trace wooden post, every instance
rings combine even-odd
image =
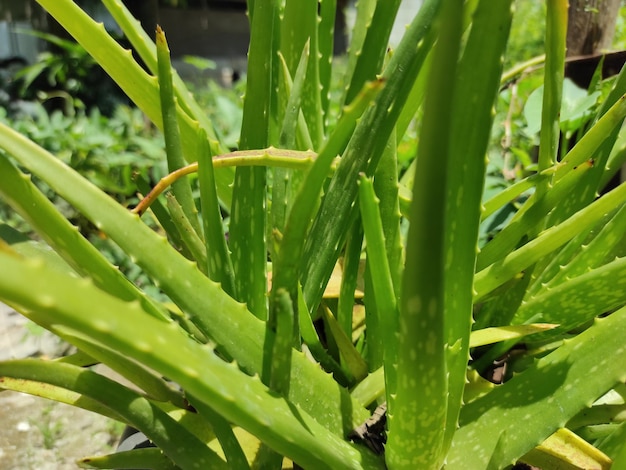
[[[621,2],[620,0],[571,0],[568,14],[567,57],[595,54],[610,49],[614,36],[615,28]]]

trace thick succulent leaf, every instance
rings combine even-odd
[[[518,339],[528,335],[545,331],[554,328],[559,325],[551,324],[530,324],[526,325],[516,325],[496,327],[486,328],[472,332],[470,338],[470,347],[476,347],[499,342],[511,339]]]
[[[153,470],[176,470],[180,468],[164,455],[160,449],[156,448],[143,448],[124,452],[120,452],[102,456],[87,457],[80,459],[77,463],[80,468],[92,469],[133,468],[149,468]]]
[[[566,32],[567,28],[567,14],[568,4],[567,0],[556,0],[549,2],[547,9],[546,34],[545,41],[546,53],[544,83],[538,163],[539,171],[552,167],[557,160],[557,155],[560,130],[559,126],[564,70]],[[548,182],[540,181],[537,187],[537,195],[542,196],[548,189]]]
[[[456,428],[458,415],[462,402],[469,349],[473,295],[473,275],[477,261],[476,256],[478,242],[480,211],[486,165],[485,157],[493,121],[493,108],[496,101],[502,70],[502,59],[508,40],[512,16],[510,0],[491,1],[483,0],[478,2],[473,13],[470,33],[459,64],[454,93],[449,155],[447,164],[445,214],[445,228],[442,234],[445,240],[444,287],[445,334],[447,343],[448,401],[444,447],[447,451]],[[469,5],[465,10],[466,15],[472,9]],[[474,66],[480,61],[481,67]]]
[[[402,285],[397,348],[397,387],[388,397],[388,440],[386,448],[386,462],[393,468],[421,468],[439,469],[443,465],[447,451],[444,444],[448,406],[448,375],[446,359],[447,337],[445,311],[445,278],[446,264],[445,241],[446,183],[451,157],[453,97],[462,30],[463,9],[458,7],[457,2],[443,0],[441,13],[437,20],[439,35],[429,81],[429,91],[424,104],[424,121],[421,129],[411,211],[411,224],[407,238],[406,263]]]
[[[626,348],[622,339],[626,333],[626,307],[604,319],[596,320],[593,326],[573,339],[567,341],[554,352],[539,360],[536,364],[486,395],[463,407],[460,420],[461,427],[455,435],[447,463],[448,469],[484,468],[489,461],[499,439],[503,440],[498,467],[502,468],[512,463],[547,438],[581,410],[589,406],[617,383],[626,380],[623,364],[626,359]],[[594,380],[588,380],[591,374]]]
[[[178,118],[172,80],[172,71],[169,48],[163,30],[157,26],[156,36],[158,67],[158,78],[163,128],[168,167],[170,173],[183,167],[186,163],[183,154],[181,137],[179,129]],[[202,236],[192,192],[188,177],[181,177],[172,186],[176,201],[180,206],[185,217],[196,234]]]
[[[522,323],[532,318],[539,318],[541,322],[556,323],[561,324],[564,330],[581,324],[595,316],[611,311],[626,304],[626,258],[620,258],[568,281],[564,282],[553,288],[545,288],[543,292],[521,305],[514,318],[514,323]]]
[[[552,435],[541,444],[520,459],[526,463],[541,468],[558,468],[561,466],[569,465],[575,468],[601,470],[609,470],[611,467],[611,459],[587,442],[566,428],[561,428]]]
[[[495,289],[521,273],[530,266],[562,246],[578,234],[587,231],[593,227],[603,218],[604,214],[612,212],[626,201],[626,184],[622,184],[610,192],[604,195],[585,208],[581,210],[561,223],[546,230],[523,246],[514,251],[503,259],[496,262],[476,274],[474,280],[474,301],[479,300]]]
[[[240,371],[236,364],[223,362],[209,347],[195,342],[173,324],[166,325],[142,312],[137,303],[125,303],[98,290],[90,282],[56,274],[36,260],[25,261],[7,253],[0,253],[0,260],[6,268],[0,275],[0,296],[20,308],[23,312],[55,319],[55,323],[90,336],[97,341],[105,342],[121,353],[142,363],[174,381],[189,393],[214,409],[231,422],[241,426],[258,437],[275,450],[306,466],[317,468],[381,468],[381,462],[367,450],[359,450],[326,429],[301,408],[274,394],[256,376],[252,377]],[[184,467],[193,468],[189,460],[199,463],[201,454],[206,460],[204,465],[211,467],[210,453],[208,449],[197,455],[190,447],[193,442],[183,445],[173,443],[172,433],[182,438],[184,428],[168,431],[169,439],[153,440],[167,453]],[[73,374],[86,374],[90,372],[67,364],[57,363],[55,367],[39,367],[36,373],[45,375],[47,381],[56,380],[56,369],[63,371],[70,367]],[[136,397],[129,401],[126,391],[115,408],[120,414],[125,407],[136,402]],[[19,378],[25,374],[25,366],[21,362],[12,369]],[[106,387],[95,387],[100,394],[113,391],[112,381],[108,381]],[[81,393],[87,393],[86,389],[79,389],[81,381],[73,378],[75,385],[65,386]],[[0,374],[8,375],[10,366],[6,362],[0,370]],[[142,422],[140,429],[151,428],[151,423]],[[88,310],[92,313],[88,316],[81,314]],[[173,455],[171,448],[180,449]],[[125,389],[118,385],[119,394]],[[88,393],[94,398],[95,390]]]

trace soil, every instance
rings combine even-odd
[[[123,428],[121,424],[91,412],[45,399],[11,391],[0,391],[0,470],[73,470],[79,468],[75,461],[83,457],[107,454],[113,451]],[[5,305],[0,304],[0,360],[16,359],[42,356],[52,358],[61,356],[70,352],[70,347],[55,336],[32,323]]]

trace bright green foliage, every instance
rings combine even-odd
[[[310,469],[500,469],[519,461],[557,467],[563,462],[624,463],[624,374],[626,322],[626,184],[597,195],[626,157],[619,134],[626,112],[626,71],[601,93],[578,91],[589,121],[577,130],[577,141],[570,149],[559,136],[566,1],[548,3],[543,97],[533,105],[541,116],[538,166],[526,162],[513,183],[494,190],[494,110],[499,93],[511,100],[513,91],[501,91],[502,65],[513,17],[510,0],[426,0],[395,51],[387,52],[387,42],[400,2],[360,0],[346,63],[336,71],[346,88],[330,94],[336,0],[248,0],[251,41],[238,151],[228,151],[236,139],[223,137],[171,67],[165,36],[159,29],[155,45],[119,0],[103,1],[148,69],[143,68],[71,0],[38,0],[81,44],[164,135],[169,172],[134,212],[64,163],[66,149],[39,146],[6,124],[0,124],[0,199],[24,219],[39,241],[25,243],[23,234],[0,225],[0,300],[74,345],[81,352],[59,361],[23,360],[0,363],[1,386],[81,406],[139,428],[159,447],[81,461],[92,468],[280,468],[294,463]],[[48,197],[65,201],[144,272],[151,285],[141,288],[130,282],[74,227]],[[101,361],[131,381],[141,392],[103,377],[82,366]],[[384,430],[362,426],[381,402],[387,401],[388,417]],[[503,356],[509,369],[498,386],[481,378]],[[416,157],[400,162],[399,149],[414,132]],[[151,191],[144,173],[136,182],[143,195]],[[150,206],[151,226],[140,218]],[[45,184],[45,195],[30,177]]]

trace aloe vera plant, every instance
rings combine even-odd
[[[617,136],[626,115],[626,71],[621,73],[583,137],[559,161],[557,146],[567,1],[548,2],[543,109],[537,174],[482,202],[487,150],[512,15],[511,0],[426,0],[397,48],[388,54],[387,41],[400,1],[360,0],[343,78],[345,93],[330,96],[335,0],[248,0],[251,37],[240,149],[228,149],[170,64],[165,33],[158,28],[154,43],[118,0],[102,0],[148,68],[147,72],[72,0],[37,0],[86,49],[165,136],[170,175],[157,184],[134,211],[121,206],[52,155],[5,125],[0,125],[0,196],[31,225],[41,241],[39,251],[18,243],[0,242],[0,300],[76,346],[80,352],[58,360],[14,360],[0,363],[0,386],[73,404],[141,429],[156,446],[80,461],[87,468],[280,468],[293,462],[304,468],[500,469],[521,461],[547,468],[607,468],[624,464],[626,423],[618,415],[626,396],[626,266],[624,262],[625,184],[597,197],[626,153]],[[85,239],[37,189],[29,175],[34,175],[79,211],[141,267],[171,302],[153,299],[132,284]],[[509,222],[481,251],[477,249],[480,221],[530,188],[535,190]],[[400,184],[396,147],[416,115],[420,125],[412,188]],[[521,341],[525,346],[512,379],[495,386],[476,375]],[[132,389],[87,369],[94,362],[104,363],[135,384]],[[160,222],[156,231],[140,217],[148,211]],[[196,174],[200,200],[194,199],[190,177]]]

